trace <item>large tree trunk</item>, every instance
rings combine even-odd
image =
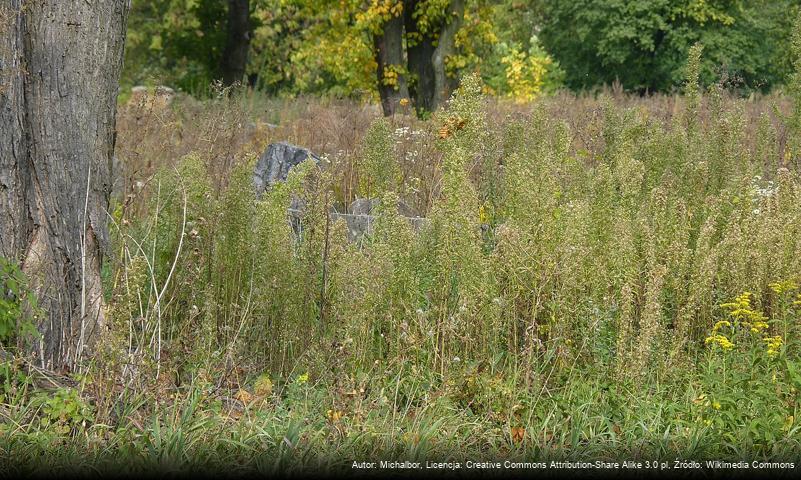
[[[435,48],[433,40],[427,35],[422,35],[419,31],[416,20],[413,15],[420,0],[404,0],[404,17],[407,41],[407,48],[408,70],[410,74],[409,85],[409,90],[414,100],[414,105],[418,116],[422,116],[427,112],[431,112],[433,108],[435,87],[433,65],[431,61]]]
[[[249,0],[228,0],[228,11],[226,43],[221,62],[221,71],[225,85],[229,86],[242,81],[246,71],[250,41],[250,17]]]
[[[103,323],[100,271],[103,252],[108,242],[107,214],[111,184],[111,162],[115,137],[116,100],[122,60],[129,0],[0,0],[0,255],[18,260],[31,280],[45,314],[38,327],[43,337],[35,348],[43,365],[51,368],[70,367],[90,348]]]
[[[396,16],[385,22],[382,28],[382,32],[374,36],[375,57],[378,65],[377,72],[377,82],[384,116],[394,115],[401,99],[409,97],[404,65],[403,44],[403,38],[404,20],[402,16]]]
[[[434,91],[432,109],[436,109],[449,99],[450,94],[458,87],[458,78],[447,76],[446,61],[447,57],[455,52],[455,37],[463,22],[464,14],[464,0],[451,0],[450,4],[447,9],[446,22],[441,31],[436,48],[431,58],[434,72]]]

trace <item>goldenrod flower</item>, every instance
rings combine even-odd
[[[776,294],[780,295],[786,292],[795,290],[799,289],[799,285],[795,282],[791,280],[787,280],[782,282],[775,282],[768,285]]]
[[[717,322],[716,323],[713,328],[713,331],[717,332],[720,328],[727,327],[731,327],[731,322],[730,322],[726,320],[721,320]]]
[[[741,325],[752,333],[758,334],[770,327],[767,322],[768,318],[761,312],[752,308],[751,303],[752,292],[744,292],[736,298],[734,302],[721,304],[721,307],[729,310],[729,316],[735,320],[737,324]],[[723,325],[719,321],[713,330],[715,331]]]
[[[767,348],[767,352],[770,357],[774,357],[777,354],[783,343],[783,340],[781,336],[775,336],[771,337],[764,337],[763,340],[765,341]]]
[[[728,350],[732,349],[734,345],[726,336],[718,334],[705,338],[705,344],[713,343],[717,344],[724,350]]]

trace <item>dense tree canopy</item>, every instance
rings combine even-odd
[[[699,41],[705,47],[700,79],[707,84],[724,76],[746,90],[767,90],[784,82],[791,67],[787,51],[798,0],[378,0],[133,0],[124,82],[128,85],[160,81],[197,94],[205,92],[215,79],[224,79],[227,85],[238,78],[269,94],[292,95],[305,93],[379,99],[410,97],[419,109],[437,107],[432,92],[439,81],[441,93],[449,91],[464,72],[479,71],[489,92],[525,101],[544,91],[564,85],[572,89],[585,89],[618,81],[629,91],[670,91],[680,85],[689,47]],[[232,15],[233,9],[247,8],[247,17]]]
[[[449,33],[452,46],[442,60],[447,78],[456,79],[465,71],[480,70],[487,86],[495,93],[527,100],[544,89],[558,85],[560,70],[533,36],[537,11],[525,2],[476,0],[250,0],[250,53],[245,76],[250,85],[271,94],[313,93],[355,97],[376,97],[380,86],[396,87],[396,79],[407,77],[412,94],[419,90],[420,58],[429,63],[447,25],[459,26]],[[229,0],[133,0],[124,82],[130,85],[151,82],[163,82],[196,94],[201,93],[216,79],[224,78],[221,68],[226,42]],[[376,49],[387,25],[402,18],[402,64],[383,69]]]
[[[553,0],[542,3],[541,20],[543,43],[565,69],[567,87],[578,89],[620,81],[626,89],[638,91],[651,90],[667,91],[679,85],[683,76],[682,69],[690,46],[699,41],[705,46],[701,77],[706,83],[725,74],[747,88],[765,90],[782,82],[791,68],[786,56],[794,9],[798,6],[797,0]]]

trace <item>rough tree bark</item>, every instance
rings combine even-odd
[[[403,16],[396,16],[385,22],[380,33],[374,36],[375,57],[377,62],[377,83],[384,115],[389,116],[394,115],[401,99],[410,97],[404,72],[403,38],[404,20]],[[385,75],[392,71],[399,72],[396,84],[385,84]]]
[[[461,27],[463,21],[465,8],[464,0],[451,0],[447,10],[446,20],[439,37],[437,45],[431,58],[431,62],[434,70],[434,89],[432,105],[432,110],[435,110],[447,101],[453,90],[458,87],[458,79],[447,76],[446,63],[446,58],[455,52],[455,40],[456,34]]]
[[[431,61],[435,48],[433,40],[427,35],[422,35],[418,28],[417,21],[413,15],[420,0],[405,0],[403,8],[407,42],[407,58],[408,70],[412,78],[409,79],[409,91],[412,96],[417,114],[421,116],[433,110],[434,88],[434,70]]]
[[[116,101],[130,0],[0,0],[0,255],[18,260],[29,277],[46,315],[38,325],[43,337],[35,349],[42,365],[51,368],[72,367],[91,346],[103,323],[100,271],[103,253],[108,243],[107,213],[111,186],[111,161],[115,138]]]
[[[250,17],[249,0],[228,0],[228,10],[226,43],[221,61],[221,71],[224,85],[229,86],[242,81],[246,70],[250,45]]]

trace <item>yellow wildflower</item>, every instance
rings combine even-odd
[[[780,295],[786,292],[800,289],[799,288],[799,285],[795,282],[791,280],[787,280],[782,282],[776,282],[769,284],[769,288],[771,288],[776,294]]]
[[[725,320],[721,320],[717,322],[716,323],[713,328],[713,331],[717,332],[720,328],[727,327],[731,327],[731,322]]]
[[[770,327],[767,322],[768,318],[761,312],[752,308],[751,302],[752,292],[744,292],[737,297],[734,302],[721,304],[721,307],[729,310],[729,316],[735,320],[737,324],[742,326],[753,334],[758,334]]]
[[[781,336],[775,336],[771,337],[764,337],[763,340],[765,341],[767,348],[767,352],[770,357],[774,357],[777,354],[783,343],[783,340]]]
[[[751,308],[750,307],[751,292],[747,292],[747,291],[736,297],[734,302],[732,302],[721,304],[721,307],[731,309],[733,314],[735,310]]]
[[[758,333],[768,328],[769,325],[764,321],[757,321],[752,324],[751,325],[751,331],[754,333]]]
[[[734,345],[725,335],[715,334],[705,339],[705,344],[709,344],[713,343],[717,344],[724,350],[728,350],[732,349]]]
[[[344,416],[344,412],[340,410],[337,410],[329,409],[326,414],[327,418],[333,423],[335,423],[342,419]]]
[[[488,217],[486,209],[482,204],[479,208],[479,221],[482,223],[486,223],[488,219]]]

